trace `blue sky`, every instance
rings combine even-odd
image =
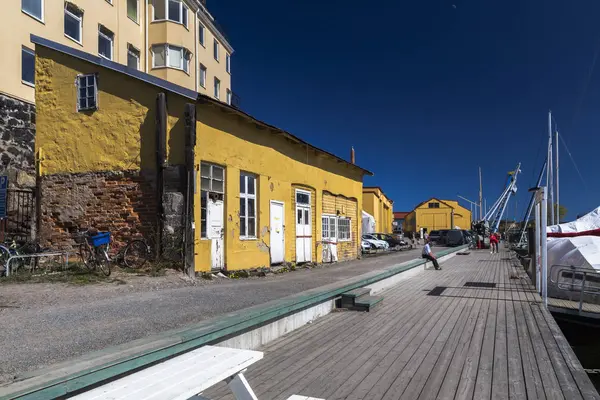
[[[522,162],[519,193],[509,207],[508,216],[521,218],[530,196],[526,190],[533,185],[545,157],[548,109],[552,110],[560,131],[583,176],[583,182],[561,144],[561,201],[569,210],[568,219],[600,205],[600,180],[594,177],[600,169],[591,162],[600,150],[600,64],[592,70],[594,57],[600,46],[599,0],[484,0],[342,1],[208,0],[208,7],[225,30],[236,52],[232,58],[233,89],[241,98],[242,108],[256,117],[287,130],[320,147],[348,159],[351,145],[356,149],[358,164],[376,173],[365,179],[365,185],[379,185],[395,202],[395,211],[408,211],[431,196],[457,200],[457,194],[476,200],[478,191],[478,165],[483,168],[484,194],[490,205],[501,192],[507,172]]]

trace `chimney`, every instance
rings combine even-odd
[[[355,151],[353,147],[351,147],[350,158],[350,162],[353,164],[355,164]]]

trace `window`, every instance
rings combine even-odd
[[[338,230],[338,239],[341,241],[347,241],[351,240],[351,222],[350,218],[338,218],[337,222]]]
[[[93,110],[97,110],[97,76],[94,74],[90,74],[86,75],[78,75],[77,80],[77,111]]]
[[[206,88],[206,83],[207,69],[204,65],[200,64],[200,68],[199,83],[203,88]]]
[[[188,26],[188,8],[182,0],[153,0],[153,21],[168,20]]]
[[[137,23],[138,21],[138,4],[139,0],[127,0],[127,16],[132,20]]]
[[[214,80],[214,97],[218,99],[220,98],[220,81],[219,79],[215,77]]]
[[[301,204],[310,205],[310,194],[306,192],[298,191],[296,191],[296,202],[297,204]]]
[[[111,31],[104,27],[105,26],[100,25],[98,35],[98,52],[100,56],[109,60],[113,60],[113,53],[114,35]]]
[[[227,104],[231,105],[232,95],[232,93],[230,89],[226,89],[226,100]]]
[[[230,58],[230,54],[228,53],[226,53],[226,72],[231,73]]]
[[[140,55],[140,51],[130,44],[128,44],[127,51],[127,66],[134,69],[138,70],[139,68]]]
[[[21,4],[22,11],[31,16],[43,22],[43,0],[21,0],[22,6]]]
[[[322,216],[322,241],[335,241],[337,237],[336,234],[336,222],[337,218],[334,216]]]
[[[440,208],[440,204],[437,202],[430,202],[432,203],[428,203],[428,208]]]
[[[246,173],[240,173],[240,237],[255,238],[256,236],[256,176]]]
[[[64,32],[66,36],[75,41],[81,44],[82,40],[82,22],[83,12],[71,3],[65,3],[64,28]]]
[[[199,43],[203,46],[205,46],[205,27],[201,24],[199,24]]]
[[[213,41],[213,55],[215,60],[219,61],[219,44],[217,40],[215,38]]]
[[[156,45],[152,47],[153,55],[153,68],[168,67],[182,70],[188,74],[189,69],[189,61],[191,54],[188,50],[177,46],[169,45]]]
[[[209,195],[215,196],[222,198],[224,191],[224,168],[216,165],[202,162],[201,165],[201,230],[201,238],[207,238],[207,203]]]
[[[34,51],[29,49],[25,47],[22,47],[22,82],[26,84],[33,85],[35,84],[35,55]]]

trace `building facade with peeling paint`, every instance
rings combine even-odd
[[[38,161],[40,204],[39,231],[42,242],[53,247],[71,247],[76,229],[91,227],[112,232],[117,246],[136,236],[144,235],[161,254],[181,255],[188,269],[197,271],[253,269],[286,262],[296,263],[325,262],[358,258],[360,244],[363,177],[370,172],[307,143],[287,132],[258,120],[224,103],[149,75],[42,38],[33,36],[38,52],[36,60],[36,100],[38,111],[36,150]]]

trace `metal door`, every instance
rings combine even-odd
[[[270,246],[271,264],[280,263],[284,262],[285,256],[285,244],[284,229],[285,225],[284,216],[284,202],[272,201],[270,203]]]
[[[224,251],[223,244],[224,224],[223,226],[224,218],[224,207],[223,200],[215,199],[210,199],[210,195],[208,201],[207,214],[208,220],[207,237],[211,242],[211,268],[214,270],[221,270],[224,266]]]

